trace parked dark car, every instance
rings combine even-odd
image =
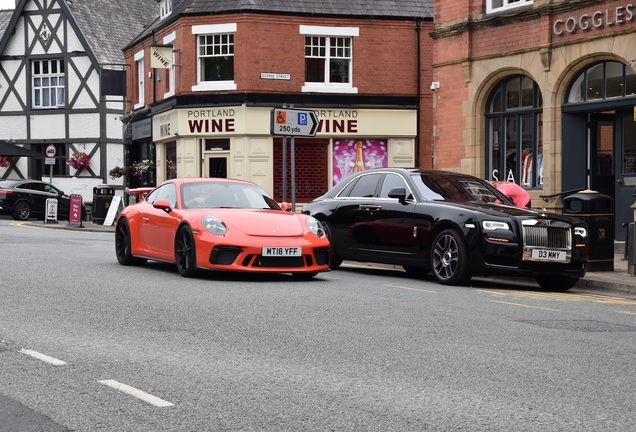
[[[486,276],[501,274],[534,277],[543,289],[562,291],[570,289],[584,275],[588,258],[588,240],[586,224],[582,220],[535,210],[515,207],[512,201],[488,182],[476,177],[459,173],[413,169],[389,168],[367,170],[346,178],[324,195],[303,206],[303,211],[321,221],[331,242],[331,268],[336,269],[345,260],[401,265],[409,273],[416,275],[432,273],[439,283],[450,285],[467,285],[474,274]]]
[[[47,199],[52,198],[57,199],[57,216],[58,220],[69,220],[70,197],[50,183],[42,181],[24,179],[26,180],[4,180],[0,181],[0,214],[10,215],[16,220],[27,220],[31,218],[44,219],[47,211],[46,203]],[[82,202],[82,220],[85,220],[87,213],[84,205]]]

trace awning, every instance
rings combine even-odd
[[[36,151],[17,145],[11,141],[0,141],[0,156],[10,157],[13,156],[21,156],[39,158],[43,158],[46,156],[44,154],[36,152]]]

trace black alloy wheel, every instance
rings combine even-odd
[[[128,221],[123,218],[118,221],[116,226],[115,237],[115,251],[118,262],[122,265],[134,265],[146,263],[146,260],[141,258],[136,258],[132,256],[131,243],[131,235]]]
[[[469,261],[467,247],[461,237],[455,230],[448,229],[439,233],[435,239],[431,252],[431,259],[432,269],[435,279],[443,285],[467,285],[471,278],[469,270]]]
[[[196,269],[196,249],[193,234],[191,228],[188,226],[183,226],[178,232],[175,245],[175,255],[177,268],[180,274],[185,277],[191,277],[195,275]]]
[[[31,208],[29,202],[23,200],[18,202],[15,206],[13,211],[12,216],[14,220],[27,221],[31,216]]]
[[[326,235],[330,243],[330,254],[329,267],[331,270],[335,270],[339,268],[343,261],[336,253],[335,243],[334,240],[333,233],[330,226],[326,222],[321,222],[324,229]]]

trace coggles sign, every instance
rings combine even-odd
[[[613,8],[609,8],[604,10],[598,10],[592,13],[586,13],[579,16],[572,16],[564,20],[560,19],[556,20],[553,25],[553,31],[555,35],[559,36],[565,33],[575,33],[577,30],[584,31],[594,28],[608,27],[615,25],[619,25],[633,20],[634,16],[634,7],[631,3],[626,5]]]

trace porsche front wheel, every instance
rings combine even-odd
[[[187,226],[183,226],[178,232],[176,240],[175,255],[177,268],[180,274],[185,277],[191,277],[195,275],[196,269],[196,249],[192,230]]]
[[[115,242],[116,257],[119,263],[123,265],[131,265],[142,264],[147,261],[144,259],[133,257],[131,246],[131,236],[129,224],[127,220],[122,218],[116,225]]]

